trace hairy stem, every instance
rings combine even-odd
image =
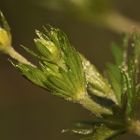
[[[85,108],[90,111],[94,114],[99,117],[101,117],[101,114],[112,114],[111,110],[108,109],[100,105],[94,101],[88,96],[90,95],[85,95],[84,98],[83,97],[80,101],[80,104]]]
[[[20,54],[16,51],[15,50],[13,47],[10,47],[7,51],[6,53],[12,58],[16,60],[20,63],[21,63],[33,66],[34,67],[36,66],[34,65],[25,58]]]

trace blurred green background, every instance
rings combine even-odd
[[[80,138],[80,136],[69,134],[62,134],[61,131],[64,128],[68,128],[72,122],[79,120],[85,120],[92,119],[92,114],[84,109],[79,105],[64,101],[64,100],[57,97],[51,95],[42,89],[35,86],[22,77],[11,65],[7,60],[9,58],[6,56],[1,54],[0,59],[0,139],[3,140],[76,140]],[[32,61],[32,60],[22,49],[19,45],[23,44],[29,47],[33,47],[34,30],[39,29],[46,24],[50,24],[60,28],[65,32],[66,32],[72,44],[92,62],[102,71],[105,67],[105,63],[112,60],[110,48],[110,44],[114,41],[120,41],[122,36],[106,28],[101,27],[96,24],[91,24],[90,22],[86,22],[86,20],[81,20],[77,18],[73,15],[75,13],[68,13],[67,11],[50,7],[50,6],[47,0],[38,1],[28,0],[0,0],[0,8],[5,15],[11,27],[13,36],[13,44],[14,48],[23,54]],[[140,21],[140,0],[114,0],[113,8],[117,10],[124,15],[130,18],[135,20]],[[130,134],[119,137],[118,140],[128,139],[126,140],[139,140],[140,138]]]

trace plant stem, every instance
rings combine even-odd
[[[94,114],[99,117],[101,117],[101,114],[112,114],[111,110],[108,109],[100,105],[94,101],[88,96],[90,95],[85,94],[87,95],[83,96],[85,97],[80,100],[80,104],[85,108],[90,111]]]
[[[117,33],[129,33],[133,31],[133,30],[137,32],[140,32],[140,23],[139,23],[128,18],[124,16],[116,11],[111,11],[109,12],[105,15],[104,16],[103,20],[104,19],[103,23],[104,21],[105,26],[114,31]]]
[[[9,48],[8,49],[6,53],[12,58],[16,60],[20,63],[29,65],[35,67],[37,66],[34,65],[25,58],[20,54],[12,47],[11,47]]]
[[[109,10],[111,11],[108,11],[104,13],[97,16],[96,16],[90,11],[82,11],[82,16],[80,16],[81,19],[88,22],[92,24],[96,24],[98,26],[108,28],[110,30],[119,34],[122,33],[129,33],[133,31],[140,32],[140,23],[130,19],[131,18],[128,18],[124,16],[120,13],[119,12],[114,10]]]
[[[138,120],[135,120],[131,121],[131,122],[129,126],[131,127],[129,127],[129,131],[139,136],[140,136],[140,121]]]

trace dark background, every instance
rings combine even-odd
[[[64,134],[60,133],[63,128],[68,128],[73,121],[92,119],[92,114],[84,109],[79,105],[67,102],[62,99],[51,95],[42,89],[32,84],[21,76],[11,65],[7,60],[7,56],[1,54],[0,59],[0,139],[3,140],[76,140],[80,137],[70,134]],[[33,46],[34,29],[40,29],[42,25],[49,24],[54,25],[60,28],[67,33],[68,36],[73,45],[99,68],[99,70],[103,71],[106,62],[112,61],[112,58],[110,48],[110,44],[114,41],[120,41],[121,36],[107,29],[96,26],[83,21],[83,22],[75,18],[71,15],[68,15],[63,12],[56,12],[52,10],[43,8],[36,4],[37,1],[24,0],[0,0],[0,8],[3,12],[7,18],[10,25],[12,29],[13,39],[13,44],[14,48],[26,56],[30,59],[30,57],[21,49],[20,44],[23,44],[29,47]],[[140,0],[116,0],[114,7],[122,13],[127,16],[140,22]],[[140,138],[131,134],[127,134],[118,138],[118,140],[124,140],[122,139],[133,140],[139,140]]]

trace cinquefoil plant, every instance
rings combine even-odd
[[[75,125],[72,128],[61,131],[64,132],[70,131],[82,135],[87,135],[82,139],[87,140],[103,140],[112,139],[119,135],[127,132],[131,132],[140,135],[140,122],[135,118],[136,112],[136,107],[138,106],[140,95],[140,88],[138,79],[140,54],[140,35],[135,33],[125,37],[122,45],[118,45],[114,44],[112,47],[112,50],[115,61],[114,64],[108,63],[106,72],[107,77],[105,77],[97,70],[95,66],[90,63],[85,57],[74,49],[70,43],[65,33],[59,29],[49,26],[48,28],[44,27],[42,31],[36,30],[36,37],[34,40],[36,51],[33,51],[28,48],[23,46],[24,49],[38,61],[38,65],[34,65],[17,52],[16,52],[12,46],[12,39],[9,26],[2,13],[1,14],[0,41],[0,51],[12,57],[17,61],[12,61],[13,66],[25,77],[33,83],[49,91],[53,94],[72,102],[81,104],[85,108],[93,113],[93,121],[84,121],[73,124]]]

